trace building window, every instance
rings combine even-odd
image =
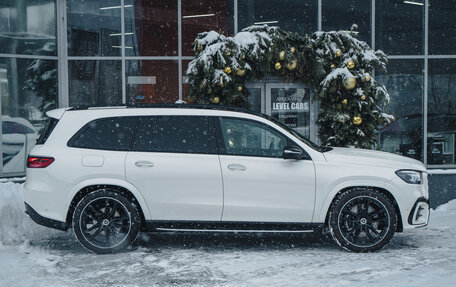
[[[429,6],[429,54],[439,54],[448,55],[456,53],[456,17],[453,16],[456,14],[456,6],[454,0],[439,0],[437,1],[431,0]]]
[[[418,5],[407,3],[412,1],[382,0],[384,1],[376,1],[376,29],[375,33],[376,37],[376,43],[375,48],[383,50],[387,55],[420,55],[424,53],[424,5]]]
[[[347,30],[351,28],[352,24],[358,24],[359,39],[368,43],[371,44],[371,2],[364,0],[322,0],[322,31],[341,30]]]
[[[121,61],[111,60],[77,60],[73,61],[69,61],[69,102],[70,106],[86,105],[98,106],[120,104],[122,101],[122,92],[121,83],[122,79],[121,74]]]
[[[271,26],[278,26],[284,30],[296,32],[303,34],[306,33],[314,33],[317,29],[317,9],[318,5],[316,0],[309,1],[295,0],[247,0],[238,2],[239,31],[244,28],[254,24],[267,24]]]
[[[428,98],[428,136],[427,157],[429,165],[442,165],[455,164],[455,145],[456,123],[456,59],[434,59],[429,61]]]
[[[233,27],[233,0],[210,0],[206,1],[194,0],[186,0],[182,2],[182,54],[185,56],[193,56],[192,45],[198,33],[214,30],[219,33],[225,35],[233,35],[234,32]]]
[[[56,51],[55,47],[56,41],[56,7],[55,0],[17,0],[15,1],[3,1],[0,5],[0,53],[11,54],[23,54],[46,55],[56,55]]]
[[[391,101],[387,107],[386,112],[391,114],[395,117],[395,121],[379,130],[379,142],[382,150],[385,151],[395,153],[423,161],[423,97],[423,60],[390,60],[388,66],[388,74],[377,73],[376,79],[385,85],[391,97]]]
[[[125,52],[127,56],[178,56],[178,16],[177,1],[161,0],[157,1],[139,0],[125,0]]]
[[[71,0],[67,0],[68,52],[70,56],[121,56],[121,0],[93,0],[89,1]]]
[[[131,104],[154,103],[173,103],[178,100],[178,65],[177,61],[169,60],[154,61],[144,60],[126,60],[127,102]]]

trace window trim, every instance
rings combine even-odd
[[[139,121],[139,116],[117,116],[115,117],[103,117],[97,118],[88,122],[82,127],[69,139],[67,143],[67,147],[73,148],[84,149],[96,150],[111,151],[121,151],[125,152],[130,151],[131,146],[135,136]],[[135,120],[135,130],[131,139],[130,138],[130,143],[125,146],[129,146],[125,149],[114,149],[100,148],[82,147],[74,146],[74,143],[80,136],[82,134],[87,130],[89,129],[91,124],[97,121],[109,120],[114,119],[124,119],[124,118],[128,119],[132,119]]]
[[[274,157],[259,155],[253,155],[233,154],[229,154],[226,152],[226,148],[224,143],[222,130],[221,126],[221,122],[223,118],[227,118],[231,119],[247,121],[248,122],[252,122],[261,126],[267,127],[282,136],[287,140],[287,146],[296,146],[303,150],[303,156],[301,160],[312,160],[312,159],[306,150],[302,146],[291,139],[290,137],[278,130],[274,127],[264,122],[252,119],[239,117],[235,116],[218,116],[213,118],[218,122],[214,122],[216,129],[216,134],[218,153],[220,155],[232,156],[253,157],[265,158],[274,159],[279,159],[283,160],[283,156],[279,157]]]

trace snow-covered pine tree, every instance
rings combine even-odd
[[[214,31],[199,33],[193,45],[196,58],[189,63],[187,73],[191,86],[189,92],[190,101],[200,104],[220,104],[230,106],[249,107],[248,90],[244,88],[245,83],[257,79],[261,79],[266,76],[279,76],[285,81],[300,82],[315,88],[314,99],[320,101],[320,112],[317,122],[319,126],[319,138],[324,145],[370,148],[376,143],[376,129],[393,120],[392,116],[382,111],[389,100],[389,96],[385,88],[374,80],[372,76],[373,69],[386,70],[387,58],[383,51],[374,51],[364,42],[357,39],[356,24],[348,31],[317,32],[310,35],[301,35],[297,33],[284,31],[279,28],[264,25],[247,27],[233,37],[226,37]]]

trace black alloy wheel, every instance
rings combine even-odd
[[[367,189],[356,189],[350,190],[342,194],[335,202],[332,207],[329,217],[329,226],[334,240],[343,248],[350,251],[359,252],[370,252],[378,250],[388,244],[395,232],[397,225],[397,216],[393,205],[389,199],[384,195],[374,190]]]
[[[139,213],[136,207],[124,196],[112,190],[103,189],[91,193],[84,197],[78,204],[73,215],[73,229],[77,239],[85,248],[92,252],[101,254],[118,252],[130,246],[136,239],[139,233],[140,221]]]

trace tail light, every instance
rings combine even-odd
[[[41,157],[29,156],[27,160],[27,168],[45,168],[54,162],[55,159],[52,157]]]

